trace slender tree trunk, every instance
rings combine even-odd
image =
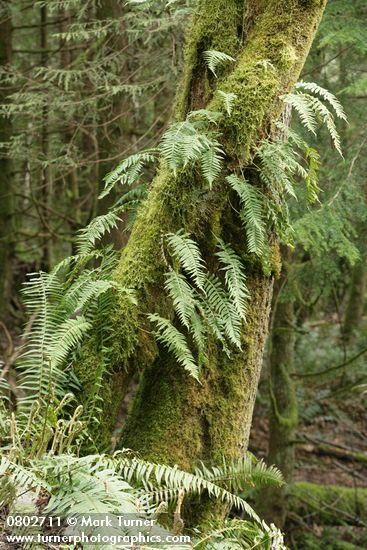
[[[355,337],[356,333],[361,326],[364,311],[366,288],[366,270],[365,259],[363,259],[354,266],[351,281],[349,297],[346,310],[344,324],[343,337],[345,341],[351,343]]]
[[[260,505],[263,516],[268,520],[273,522],[281,529],[284,525],[287,513],[288,491],[288,485],[292,480],[295,458],[295,433],[298,423],[298,410],[295,384],[291,377],[294,371],[294,358],[296,339],[296,334],[294,328],[296,322],[294,298],[282,295],[287,279],[287,262],[290,258],[290,252],[286,251],[282,256],[284,261],[281,276],[277,282],[274,294],[276,303],[272,321],[271,347],[270,351],[269,374],[270,407],[269,416],[269,446],[267,462],[270,465],[276,465],[282,473],[286,484],[279,488],[266,489],[261,492],[261,501]]]
[[[50,179],[49,168],[46,166],[41,169],[41,190],[40,197],[42,204],[39,212],[41,219],[42,230],[46,237],[43,236],[41,262],[41,269],[47,271],[51,265],[51,236],[48,236],[50,231],[50,223],[48,206],[50,205]],[[46,67],[48,59],[47,48],[47,8],[44,4],[40,9],[40,36],[41,62],[42,66]],[[42,160],[46,163],[48,156],[48,126],[49,110],[47,100],[45,97],[42,112],[41,143]]]
[[[13,206],[12,181],[10,161],[5,148],[1,148],[0,151],[0,317],[5,317],[10,298],[12,283],[12,270],[11,261],[14,246],[13,244],[14,235],[12,234],[13,224]],[[11,43],[11,25],[10,2],[4,1],[0,1],[0,69],[6,68],[10,63],[12,50]],[[0,143],[6,143],[11,138],[11,120],[7,117],[1,117],[0,124]],[[0,89],[0,103],[5,103],[6,99],[7,91],[3,83]]]
[[[232,206],[234,199],[224,181],[207,191],[195,169],[187,168],[175,176],[163,165],[153,184],[146,203],[140,210],[130,238],[122,254],[116,277],[118,283],[136,290],[137,306],[122,300],[112,317],[113,337],[110,342],[108,355],[103,357],[93,348],[93,341],[81,360],[76,372],[84,385],[82,400],[89,400],[103,361],[108,361],[109,374],[103,373],[101,423],[96,431],[96,443],[106,446],[129,376],[137,368],[143,372],[138,394],[122,437],[122,444],[138,450],[146,457],[180,465],[188,469],[197,459],[218,459],[222,456],[236,457],[246,449],[262,359],[263,347],[267,329],[273,274],[279,271],[280,261],[276,237],[269,232],[272,261],[272,275],[265,275],[257,259],[248,255],[240,222]],[[201,108],[224,112],[223,100],[215,89],[236,94],[231,116],[223,117],[218,126],[229,172],[245,169],[251,162],[254,149],[261,139],[272,134],[273,124],[280,116],[283,106],[279,96],[289,90],[298,78],[325,6],[325,1],[278,0],[250,1],[245,4],[239,0],[201,0],[194,16],[186,45],[186,64],[177,102],[176,115],[178,120],[184,119],[188,111]],[[165,316],[172,314],[164,289],[165,256],[162,252],[162,235],[182,228],[195,235],[206,261],[212,266],[217,236],[229,242],[246,261],[247,281],[251,296],[248,320],[242,335],[243,352],[234,352],[229,360],[214,340],[208,346],[209,363],[202,375],[201,385],[189,378],[170,356],[155,344],[150,335],[145,313],[153,311]],[[206,68],[202,55],[205,50],[217,50],[236,57],[236,63],[223,69],[216,80]],[[264,60],[269,60],[275,69],[264,68]]]

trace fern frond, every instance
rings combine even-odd
[[[227,503],[240,509],[245,511],[249,516],[259,522],[259,517],[249,504],[243,499],[207,479],[199,472],[195,473],[191,473],[181,470],[176,466],[170,466],[143,461],[136,458],[128,458],[123,455],[116,454],[116,464],[120,465],[122,478],[123,476],[129,484],[136,485],[141,485],[144,490],[142,496],[146,502],[148,507],[163,501],[169,502],[175,500],[180,490],[183,489],[186,495],[200,495],[206,492],[210,497]]]
[[[237,460],[227,461],[223,458],[222,464],[209,467],[202,463],[195,468],[195,473],[219,485],[223,486],[228,490],[232,492],[237,493],[248,491],[254,487],[259,487],[268,485],[275,486],[281,486],[284,482],[283,477],[280,471],[274,466],[267,467],[263,461],[257,461],[251,454],[247,454]]]
[[[213,275],[208,275],[205,279],[204,284],[204,288],[206,299],[205,301],[217,317],[217,321],[223,328],[225,334],[231,343],[241,349],[241,318],[229,300],[219,280]]]
[[[100,199],[108,195],[117,183],[118,182],[122,185],[126,184],[131,185],[135,183],[140,175],[143,168],[146,164],[155,162],[156,158],[154,154],[155,150],[149,150],[131,155],[118,164],[116,168],[104,177],[105,186],[103,191],[100,194],[98,198]]]
[[[190,121],[194,115],[197,116],[200,111],[194,111],[188,115],[187,120],[179,123],[172,124],[163,135],[159,146],[162,156],[166,161],[169,167],[176,176],[178,168],[184,168],[188,165],[192,165],[199,161],[201,167],[203,176],[211,186],[214,180],[219,174],[221,169],[223,152],[213,132],[208,131],[205,123],[198,121]]]
[[[329,103],[334,110],[337,117],[347,122],[347,117],[341,104],[337,98],[329,91],[313,82],[306,82],[301,80],[295,84],[295,89],[306,90],[318,95],[323,99]]]
[[[88,254],[92,251],[97,241],[101,239],[103,235],[115,228],[120,220],[119,214],[122,210],[122,208],[117,208],[119,209],[112,210],[106,214],[94,218],[86,228],[79,230],[77,240],[77,245],[78,253],[83,255]]]
[[[61,324],[54,334],[52,343],[49,347],[49,355],[52,366],[62,364],[68,356],[71,350],[77,347],[91,328],[91,323],[86,320],[83,315],[72,319],[68,319]]]
[[[310,97],[310,103],[314,111],[319,117],[326,126],[328,130],[335,148],[342,158],[343,156],[341,149],[341,144],[340,137],[336,128],[335,122],[333,116],[327,107],[316,97]]]
[[[199,381],[199,369],[189,348],[186,339],[182,333],[176,329],[168,319],[163,318],[156,314],[149,314],[148,317],[150,321],[156,325],[155,336],[174,356],[177,362],[183,366],[193,378]]]
[[[172,250],[174,256],[179,262],[182,267],[192,278],[196,286],[201,290],[203,290],[203,285],[205,278],[204,263],[200,251],[196,242],[191,239],[189,234],[180,231],[174,234],[172,233],[167,234],[166,237],[168,243]]]
[[[263,201],[261,193],[252,185],[251,185],[244,179],[230,174],[226,179],[233,189],[236,191],[240,198],[242,208],[240,214],[242,220],[245,226],[246,231],[247,243],[249,252],[254,253],[260,257],[264,250],[266,233],[263,218]]]
[[[282,533],[273,523],[269,526],[263,521],[259,523],[237,519],[227,519],[222,522],[212,522],[202,537],[195,541],[193,547],[196,550],[250,550],[254,548],[270,550],[286,550]]]
[[[175,272],[174,270],[170,270],[166,275],[165,288],[167,291],[173,302],[174,308],[182,324],[189,329],[191,320],[195,310],[195,299],[194,292],[184,276]]]
[[[230,246],[219,239],[218,246],[219,250],[216,254],[220,261],[223,267],[221,269],[225,274],[225,281],[237,312],[244,321],[246,319],[247,305],[249,298],[249,292],[246,285],[246,278],[244,273],[242,264],[240,259]]]
[[[215,50],[207,50],[203,52],[203,56],[209,70],[217,77],[216,70],[218,66],[231,61],[234,62],[235,60],[233,57],[223,52]]]
[[[218,94],[222,97],[225,108],[228,115],[229,116],[231,116],[233,103],[234,103],[238,96],[234,93],[229,92],[229,93],[219,90],[218,89]]]
[[[309,101],[309,95],[301,93],[290,93],[280,97],[285,103],[291,106],[298,114],[302,122],[303,126],[315,135],[316,135],[317,122],[312,108]]]
[[[223,152],[220,145],[217,141],[213,141],[211,145],[207,150],[203,152],[200,158],[201,171],[203,176],[209,184],[210,190],[214,181],[219,175],[221,171],[222,167],[223,159]]]

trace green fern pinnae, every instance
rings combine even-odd
[[[165,160],[175,176],[179,168],[186,165],[191,160],[197,160],[202,152],[202,146],[198,138],[196,130],[193,124],[187,121],[172,124],[163,135],[159,147],[162,156]]]
[[[216,70],[219,65],[230,62],[234,62],[235,60],[233,57],[225,53],[215,50],[207,50],[203,52],[203,57],[207,65],[209,70],[217,77]]]
[[[280,97],[285,103],[289,105],[296,111],[300,118],[304,127],[316,136],[317,121],[314,113],[309,101],[309,95],[301,93],[290,93]]]
[[[211,186],[215,178],[219,175],[222,165],[222,160],[223,152],[213,132],[207,131],[207,123],[205,124],[201,121],[191,121],[194,115],[197,116],[200,111],[195,111],[189,114],[186,121],[176,123],[171,125],[162,137],[159,147],[162,156],[176,177],[178,169],[194,164],[199,161],[203,176]]]
[[[77,240],[77,247],[78,253],[83,255],[88,254],[92,251],[97,241],[101,239],[108,232],[117,227],[117,225],[120,220],[119,213],[123,210],[120,208],[111,211],[104,215],[95,217],[86,228],[79,230]]]
[[[307,189],[307,198],[308,202],[313,203],[319,200],[318,197],[321,190],[318,184],[318,171],[320,164],[320,156],[317,150],[313,148],[307,147],[305,150],[305,156],[308,163],[308,169],[305,181]]]
[[[204,475],[199,470],[195,473],[191,473],[181,470],[176,466],[171,466],[143,461],[139,459],[125,457],[123,450],[121,454],[117,454],[115,460],[117,465],[120,465],[122,477],[131,485],[140,484],[144,489],[143,496],[149,507],[149,502],[158,504],[164,500],[168,502],[173,501],[177,498],[179,491],[184,490],[186,495],[200,495],[207,492],[210,497],[237,507],[241,510],[243,510],[252,518],[260,522],[258,515],[246,501],[210,480],[205,479]]]
[[[205,366],[207,363],[206,347],[207,339],[206,341],[207,332],[207,328],[200,315],[194,310],[190,320],[189,330],[198,351],[198,363],[199,367]]]
[[[314,111],[319,117],[326,126],[328,130],[335,148],[342,158],[343,156],[341,148],[341,144],[340,137],[336,128],[335,123],[333,116],[326,106],[316,97],[310,97],[310,103]]]
[[[240,550],[256,548],[270,550],[288,550],[284,543],[283,535],[279,529],[273,524],[269,526],[263,521],[259,523],[255,523],[251,521],[231,518],[220,522],[212,522],[209,529],[196,541],[194,539],[193,550]]]
[[[241,202],[241,209],[240,216],[244,224],[246,230],[247,244],[249,252],[261,256],[265,247],[265,240],[266,236],[265,225],[263,219],[263,199],[261,194],[254,186],[249,184],[246,180],[235,175],[226,176],[226,179],[231,186],[238,194]]]
[[[241,349],[241,317],[236,311],[232,304],[228,299],[227,295],[218,279],[213,275],[209,275],[205,278],[204,285],[204,289],[206,297],[206,301],[209,305],[212,311],[214,311],[218,319],[218,323],[223,327],[223,330],[229,341],[240,349]]]
[[[194,292],[184,276],[175,272],[174,270],[170,270],[166,275],[165,288],[173,302],[174,308],[182,324],[189,329],[191,320],[195,310],[195,299]]]
[[[234,93],[229,92],[229,93],[219,90],[217,92],[221,97],[223,101],[228,116],[231,116],[232,110],[233,105],[238,96]]]
[[[239,257],[228,244],[226,244],[221,240],[219,240],[218,245],[219,250],[216,254],[220,261],[223,267],[221,269],[225,274],[225,282],[237,312],[244,321],[246,319],[247,305],[249,298],[249,292],[246,285],[246,279],[241,261]]]
[[[166,235],[167,242],[172,250],[174,256],[179,262],[182,267],[192,279],[197,287],[202,291],[205,278],[204,263],[200,251],[196,242],[191,239],[189,234],[181,230],[175,234],[171,233]]]
[[[223,152],[218,142],[215,141],[209,146],[207,150],[203,152],[200,158],[201,171],[203,176],[209,184],[210,190],[214,181],[219,175],[221,171],[222,167],[223,159]]]
[[[104,177],[105,186],[103,191],[100,194],[98,198],[100,199],[108,195],[117,183],[131,185],[135,183],[140,175],[142,169],[146,164],[155,162],[156,158],[154,154],[155,150],[148,150],[132,155],[128,157],[118,164],[118,166]]]
[[[250,490],[254,487],[269,486],[281,486],[284,482],[283,477],[280,471],[274,466],[269,467],[262,461],[257,461],[252,455],[248,454],[236,460],[226,461],[223,457],[222,464],[209,467],[202,463],[194,469],[196,474],[221,486],[232,492],[238,493]]]
[[[336,150],[342,157],[340,138],[335,125],[334,117],[330,110],[318,97],[306,92],[311,92],[321,97],[324,101],[328,102],[337,117],[346,121],[346,116],[340,103],[335,96],[325,89],[314,83],[307,83],[301,81],[295,85],[295,92],[280,97],[286,102],[293,107],[299,115],[304,126],[315,135],[316,131],[318,118],[325,124],[329,132]],[[297,91],[299,90],[307,90],[305,91]]]
[[[342,106],[338,99],[328,90],[312,82],[299,81],[295,85],[295,89],[297,90],[299,89],[309,91],[320,96],[323,99],[329,103],[333,109],[337,117],[347,122],[347,118]]]
[[[168,319],[163,318],[156,314],[148,314],[148,317],[151,322],[155,324],[156,328],[154,332],[156,339],[164,345],[174,356],[177,362],[183,366],[193,378],[199,381],[199,369],[189,348],[185,336],[180,331],[176,329]]]
[[[67,358],[71,350],[75,349],[81,342],[91,328],[91,324],[82,315],[73,319],[66,319],[54,333],[52,343],[49,348],[48,352],[50,361],[52,366],[60,366]]]

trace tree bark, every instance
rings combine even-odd
[[[1,317],[5,317],[11,294],[12,280],[12,271],[11,260],[13,253],[13,246],[12,242],[15,236],[12,234],[13,222],[13,197],[11,185],[11,167],[10,160],[5,147],[0,150],[0,307]],[[10,2],[4,1],[0,1],[0,68],[3,69],[10,64],[12,51],[11,42],[11,25]],[[5,143],[10,140],[12,128],[10,117],[3,116],[0,122],[0,143]],[[6,103],[7,90],[3,83],[0,90],[0,104]]]
[[[366,271],[365,260],[363,257],[362,260],[355,265],[353,269],[349,298],[346,310],[344,324],[343,337],[346,342],[350,343],[355,339],[356,333],[361,326],[364,311],[366,288]]]
[[[112,333],[107,353],[102,357],[92,340],[85,350],[76,371],[83,385],[81,400],[89,400],[94,387],[94,378],[103,372],[101,422],[95,432],[96,443],[102,447],[107,445],[121,399],[129,377],[137,368],[143,373],[137,397],[123,433],[122,444],[140,451],[143,456],[188,468],[198,459],[215,460],[223,456],[236,457],[246,448],[262,359],[263,347],[267,330],[273,275],[281,269],[277,239],[268,228],[272,258],[272,273],[265,276],[257,259],[247,253],[241,224],[232,206],[234,198],[223,180],[210,191],[205,190],[201,177],[193,167],[182,170],[175,176],[163,165],[153,183],[147,200],[140,210],[130,238],[122,253],[116,276],[117,282],[136,291],[138,306],[122,301],[113,313],[111,321]],[[239,0],[201,0],[194,16],[186,45],[186,65],[177,100],[176,115],[178,120],[184,119],[189,111],[201,108],[225,112],[219,90],[237,94],[231,117],[223,117],[218,125],[228,173],[250,166],[256,145],[266,136],[272,135],[273,125],[282,113],[283,103],[278,97],[289,90],[297,80],[325,6],[325,1],[271,0],[243,2]],[[218,344],[212,340],[208,348],[209,363],[202,376],[201,385],[190,379],[167,353],[155,344],[150,335],[145,313],[154,311],[164,316],[173,315],[164,291],[165,256],[162,252],[162,235],[182,228],[195,236],[207,263],[213,265],[216,237],[221,237],[232,245],[247,264],[247,282],[251,295],[248,319],[242,335],[243,352],[233,352],[230,360],[221,350]],[[206,68],[202,54],[205,50],[218,50],[236,57],[236,63],[221,70],[216,80]],[[264,60],[268,60],[275,69],[264,68]]]
[[[292,480],[295,460],[295,434],[298,423],[298,410],[295,384],[292,378],[294,370],[294,358],[296,339],[296,334],[294,328],[296,320],[294,308],[294,298],[282,295],[287,279],[287,267],[291,254],[288,248],[282,256],[284,261],[281,276],[277,282],[275,293],[276,303],[273,315],[269,372],[270,412],[269,410],[269,447],[267,461],[269,465],[276,465],[282,473],[286,484],[278,488],[265,489],[261,494],[261,511],[264,518],[276,524],[279,528],[283,528],[287,516],[289,484]]]

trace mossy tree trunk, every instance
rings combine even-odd
[[[296,394],[296,387],[292,377],[294,370],[294,359],[296,339],[295,325],[296,321],[294,297],[288,296],[284,291],[287,281],[287,266],[292,254],[287,249],[282,256],[284,261],[281,276],[277,282],[274,294],[274,302],[275,308],[272,315],[272,326],[270,346],[269,377],[270,408],[269,413],[269,445],[267,463],[276,465],[282,473],[286,484],[279,488],[272,488],[261,492],[261,510],[265,518],[275,523],[278,527],[283,528],[286,519],[288,507],[288,485],[292,480],[295,458],[295,433],[298,422],[298,410]]]
[[[95,433],[97,445],[106,447],[131,373],[138,369],[142,372],[140,386],[122,437],[122,444],[137,450],[145,457],[190,468],[197,459],[216,460],[222,456],[237,457],[246,448],[261,365],[270,307],[273,275],[279,270],[279,253],[276,238],[269,227],[269,239],[273,262],[272,274],[265,275],[258,260],[247,253],[243,231],[237,213],[231,206],[235,201],[223,179],[208,190],[196,168],[186,168],[175,176],[163,165],[153,184],[146,202],[140,209],[130,238],[122,253],[116,277],[119,283],[136,291],[137,306],[122,300],[110,319],[112,333],[107,356],[99,354],[91,338],[90,347],[84,351],[77,370],[84,387],[81,399],[88,400],[95,389],[94,379],[103,373],[102,421]],[[226,155],[226,172],[230,173],[246,169],[251,163],[255,148],[264,137],[271,134],[284,106],[279,96],[289,91],[298,78],[325,6],[325,0],[269,0],[244,2],[239,0],[201,0],[194,15],[187,42],[185,71],[178,95],[176,114],[178,120],[184,119],[189,111],[201,108],[226,112],[219,90],[236,94],[231,116],[223,116],[217,128],[221,133],[221,143]],[[162,235],[182,229],[194,235],[208,265],[216,269],[214,257],[216,236],[231,244],[247,266],[247,282],[251,295],[248,319],[242,335],[242,351],[233,352],[229,360],[216,341],[211,341],[208,348],[209,363],[202,374],[201,385],[189,378],[182,368],[153,341],[145,314],[152,311],[172,318],[172,310],[164,291],[165,256],[162,251]],[[236,62],[220,70],[216,80],[207,69],[202,56],[205,50],[218,50],[236,58]],[[109,375],[101,370],[108,360]]]
[[[10,161],[7,155],[6,147],[0,148],[0,317],[5,317],[10,298],[12,282],[12,269],[11,262],[13,251],[13,244],[14,235],[12,234],[13,212],[13,198],[11,184],[11,170]],[[10,2],[2,1],[0,4],[0,69],[5,69],[10,64],[11,58],[11,25]],[[9,141],[11,134],[11,122],[9,118],[2,116],[0,122],[0,143],[4,144]],[[7,90],[4,85],[0,89],[0,103],[6,103]]]

